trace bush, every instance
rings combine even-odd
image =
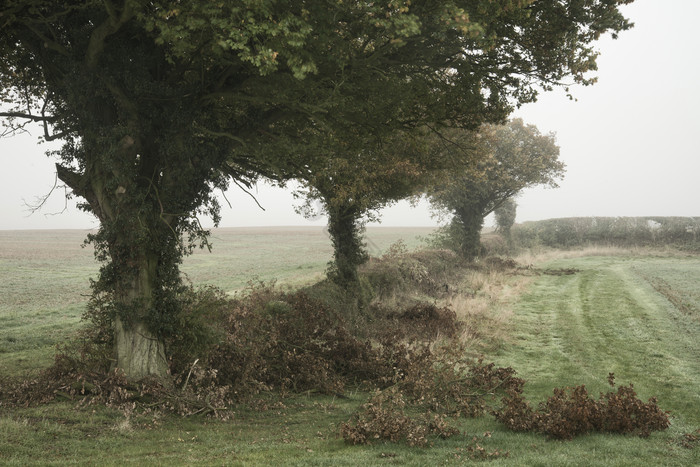
[[[408,253],[402,243],[397,243],[390,248],[389,252],[380,258],[374,259],[361,268],[361,272],[367,279],[375,292],[377,299],[386,298],[396,294],[412,294],[419,292],[435,296],[440,296],[449,291],[449,284],[456,271],[463,265],[463,261],[451,250],[421,250]]]
[[[327,393],[342,393],[346,378],[367,377],[368,362],[372,362],[371,347],[352,336],[344,325],[343,320],[322,303],[309,297],[302,292],[291,294],[278,293],[270,297],[269,290],[255,291],[246,297],[233,302],[226,323],[226,340],[213,353],[209,364],[218,370],[220,381],[235,388],[239,395],[254,394],[262,390],[299,391],[312,389]]]
[[[433,434],[446,438],[459,434],[459,430],[446,423],[444,416],[433,414],[429,412],[422,416],[412,418],[406,414],[406,403],[404,395],[395,388],[376,393],[349,421],[340,425],[340,434],[348,444],[371,444],[376,441],[406,442],[410,446],[427,446],[429,442],[427,436]]]
[[[203,287],[198,289],[188,288],[178,296],[181,305],[175,320],[172,333],[168,335],[165,342],[167,353],[170,359],[170,369],[172,374],[177,375],[189,369],[195,359],[205,361],[216,346],[225,340],[224,324],[230,300],[226,293],[214,287]]]
[[[523,397],[521,391],[511,390],[503,400],[503,407],[493,413],[498,420],[514,431],[537,431],[558,439],[571,439],[576,436],[594,431],[614,433],[631,433],[645,438],[653,431],[664,430],[670,426],[668,413],[660,409],[654,397],[645,403],[638,399],[632,385],[618,387],[617,392],[602,393],[597,401],[590,398],[584,385],[573,388],[555,388],[553,396],[549,397],[546,402],[540,404],[538,410],[533,410],[528,402]],[[608,379],[610,385],[614,388],[614,376],[611,372]]]

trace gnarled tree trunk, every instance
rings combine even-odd
[[[129,319],[126,323],[123,318],[118,315],[114,320],[114,367],[123,372],[128,379],[137,381],[149,377],[154,377],[164,382],[168,382],[169,372],[163,340],[149,330],[147,324],[148,314],[153,312],[158,271],[158,259],[155,254],[137,256],[138,265],[132,269],[134,276],[120,282],[117,286],[117,300],[121,308],[129,311]],[[118,265],[114,265],[116,269],[124,269]]]
[[[114,314],[112,321],[114,336],[114,350],[113,369],[121,370],[130,381],[138,381],[148,377],[157,379],[166,384],[171,384],[163,337],[153,330],[163,321],[168,321],[167,313],[173,313],[172,304],[158,303],[179,284],[179,274],[177,264],[181,255],[173,226],[177,219],[173,216],[164,216],[153,206],[157,201],[139,196],[139,187],[125,183],[117,188],[108,188],[107,179],[100,176],[102,172],[93,168],[89,175],[82,175],[57,166],[59,177],[78,194],[86,199],[101,224],[98,234],[93,236],[98,258],[105,262],[101,270],[99,280],[93,286],[111,297]]]

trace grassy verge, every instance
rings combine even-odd
[[[661,407],[672,412],[672,427],[666,432],[654,434],[648,441],[619,436],[598,435],[586,437],[568,444],[574,456],[568,460],[577,464],[578,446],[589,445],[595,439],[595,450],[600,454],[595,463],[615,465],[634,465],[633,459],[639,459],[648,465],[695,465],[700,458],[698,451],[678,447],[677,440],[700,427],[700,368],[697,364],[700,356],[700,327],[697,322],[676,307],[653,288],[648,279],[650,272],[656,278],[663,275],[669,288],[683,287],[691,270],[696,278],[700,268],[700,261],[696,258],[672,258],[592,256],[548,261],[543,267],[555,270],[578,270],[572,274],[541,276],[520,300],[510,323],[512,341],[503,347],[496,359],[500,364],[513,366],[527,382],[526,395],[532,399],[542,401],[551,394],[552,388],[585,384],[592,394],[608,390],[606,379],[608,372],[614,372],[619,384],[633,383],[641,399],[657,396]],[[608,451],[599,449],[607,445]]]

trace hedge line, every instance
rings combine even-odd
[[[511,233],[515,244],[522,247],[546,246],[557,248],[567,248],[583,246],[592,244],[629,247],[636,246],[671,246],[700,252],[700,217],[576,217],[527,222],[514,226]]]

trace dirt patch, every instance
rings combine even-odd
[[[571,268],[559,268],[557,269],[548,269],[540,270],[540,273],[546,275],[561,276],[568,275],[572,275],[581,271],[579,269]]]

